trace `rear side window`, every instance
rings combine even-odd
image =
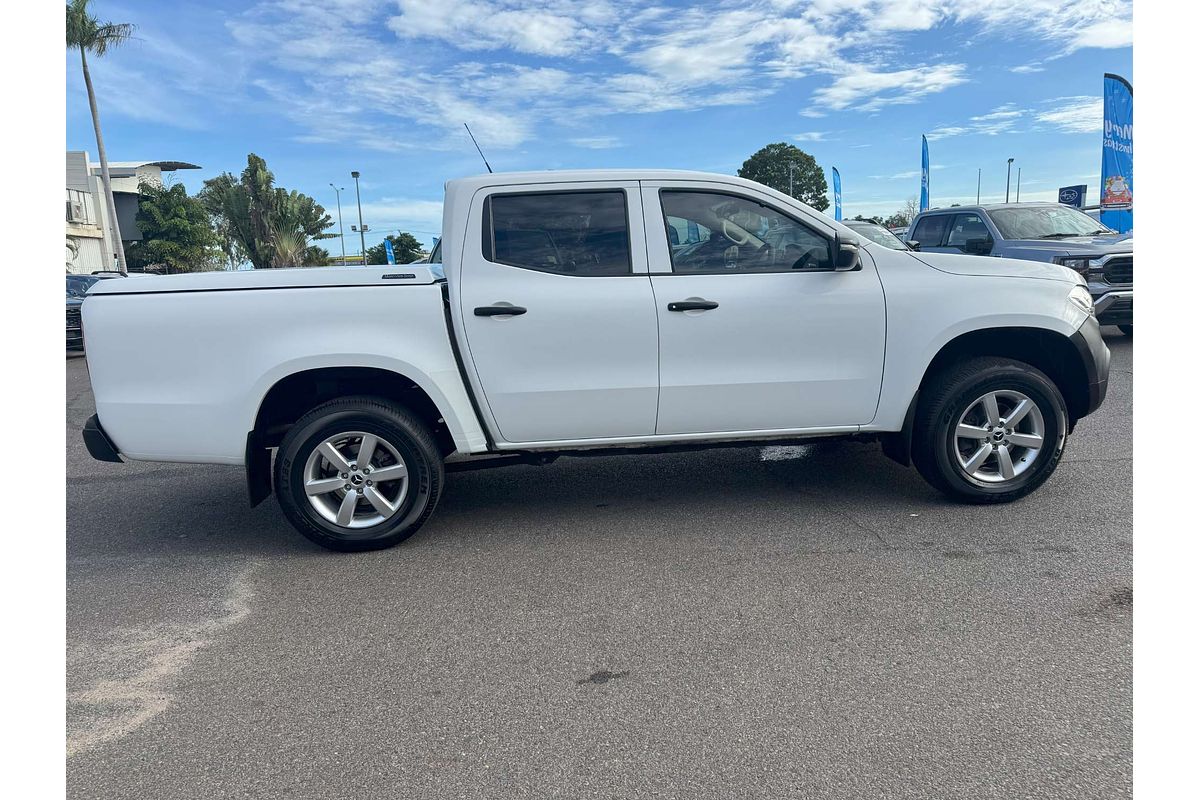
[[[948,223],[952,215],[940,214],[925,217],[919,220],[915,228],[911,233],[910,238],[919,242],[924,247],[936,247],[942,244]]]
[[[632,270],[625,193],[620,190],[491,195],[484,203],[483,254],[488,261],[522,268],[575,276],[605,276],[630,274]]]

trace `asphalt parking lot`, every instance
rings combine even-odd
[[[1131,794],[1132,345],[1114,329],[1105,329],[1113,361],[1108,401],[1078,427],[1056,476],[1033,496],[1007,507],[953,506],[869,443],[561,460],[552,465],[451,474],[437,514],[413,539],[393,550],[357,555],[328,554],[291,531],[273,500],[249,509],[241,469],[177,464],[108,464],[90,460],[78,434],[93,404],[83,359],[67,360],[67,775],[72,798],[639,798],[760,797],[917,798],[1120,798]]]

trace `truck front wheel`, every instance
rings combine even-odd
[[[359,551],[391,547],[412,535],[431,516],[443,486],[444,470],[439,448],[425,425],[405,409],[376,397],[353,397],[330,401],[310,411],[292,426],[279,447],[274,470],[276,493],[285,516],[305,537],[330,550]]]
[[[1030,493],[1050,477],[1062,457],[1067,433],[1067,411],[1061,392],[1045,374],[1028,364],[1008,359],[981,356],[956,363],[936,374],[922,391],[913,430],[913,462],[931,485],[958,501],[973,503],[996,503],[1012,501]]]

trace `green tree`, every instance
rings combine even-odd
[[[228,172],[207,181],[201,193],[201,200],[212,216],[222,250],[231,261],[236,257],[250,261],[255,268],[324,264],[329,255],[321,248],[313,246],[310,241],[333,237],[323,231],[334,225],[331,216],[308,195],[274,186],[274,177],[261,157],[252,153],[247,156],[247,166],[238,179]]]
[[[877,216],[865,217],[859,214],[852,218],[855,221],[868,222],[878,224],[883,224],[884,221],[882,217]]]
[[[88,51],[99,57],[104,56],[109,49],[120,45],[132,36],[136,26],[126,23],[101,22],[89,11],[90,0],[72,0],[66,6],[66,46],[71,49],[79,49],[83,75],[88,97],[101,168],[101,178],[120,272],[127,273],[127,265],[118,224],[105,145],[102,134],[98,106],[87,60]]]
[[[737,173],[741,177],[756,181],[793,197],[819,211],[829,207],[828,188],[824,173],[813,156],[788,143],[781,142],[767,145],[747,159]]]
[[[396,264],[412,263],[425,254],[420,243],[411,233],[402,232],[397,235],[389,235],[385,238],[392,243]],[[381,242],[368,248],[366,252],[366,263],[376,265],[387,263],[385,243]]]
[[[189,196],[181,183],[166,187],[142,182],[139,187],[138,210],[136,220],[142,239],[129,250],[128,259],[130,264],[141,269],[161,267],[168,273],[190,272],[216,269],[220,266],[216,235],[211,225],[208,212],[197,198]]]

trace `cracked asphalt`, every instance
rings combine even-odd
[[[1132,349],[1130,340],[1105,328],[1114,359],[1108,401],[1078,427],[1055,477],[1030,498],[1001,508],[953,506],[870,444],[742,449],[652,456],[563,459],[553,465],[451,474],[437,514],[414,538],[394,550],[349,556],[323,552],[290,530],[273,500],[250,510],[240,469],[172,464],[104,464],[88,458],[78,431],[93,407],[84,362],[67,359],[67,794],[73,798],[782,798],[1111,798],[1131,793],[1131,611]]]

